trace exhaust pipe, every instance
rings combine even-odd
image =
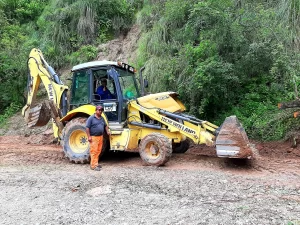
[[[144,96],[145,94],[145,92],[144,87],[145,89],[144,85],[144,81],[142,76],[142,72],[145,68],[145,66],[144,66],[140,69],[139,74],[140,79],[141,91],[141,95]]]

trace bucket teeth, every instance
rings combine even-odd
[[[27,126],[29,127],[33,127],[42,126],[46,125],[49,121],[51,117],[51,115],[50,111],[46,105],[45,103],[42,103],[30,109],[28,117],[28,121]]]
[[[218,157],[239,158],[248,158],[252,156],[253,155],[247,135],[244,129],[241,124],[238,120],[236,116],[229,116],[231,117],[227,117],[221,127],[216,139],[216,149]]]

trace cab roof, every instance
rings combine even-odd
[[[120,67],[117,62],[111,61],[104,60],[100,61],[95,61],[79,64],[73,67],[71,71],[73,72],[73,71],[89,68],[93,67],[106,66],[111,65]]]

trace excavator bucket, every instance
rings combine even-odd
[[[27,123],[28,127],[32,127],[43,126],[47,124],[51,118],[51,115],[50,110],[44,101],[43,103],[39,104],[36,106],[30,109],[29,113],[28,114]]]
[[[245,131],[241,124],[238,120],[236,116],[229,116],[231,117],[227,117],[221,126],[218,134],[216,140],[216,149],[218,157],[237,158],[251,158],[253,155],[252,149],[251,149],[249,140]]]

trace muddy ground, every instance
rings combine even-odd
[[[6,135],[0,137],[0,224],[290,224],[300,224],[300,148],[291,149],[288,143],[255,143],[261,157],[253,161],[231,160],[216,158],[213,149],[203,146],[194,146],[184,154],[174,154],[166,166],[158,168],[144,166],[138,154],[128,153],[117,153],[106,155],[101,161],[103,168],[100,172],[90,170],[88,165],[71,164],[65,159],[60,146],[51,143],[51,134],[45,132],[34,135]]]

